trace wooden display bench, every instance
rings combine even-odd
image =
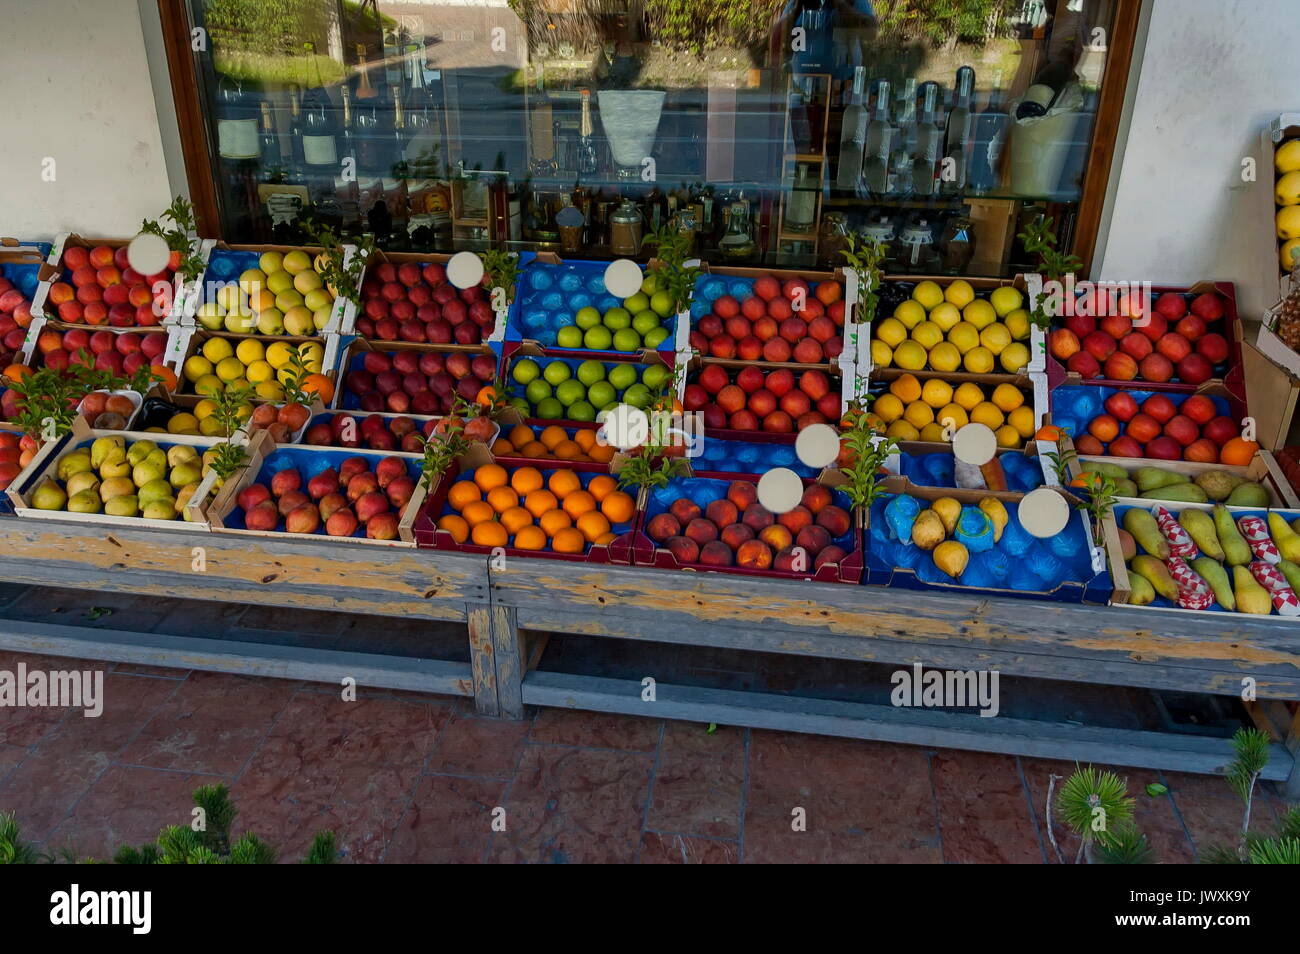
[[[1264,778],[1287,783],[1287,796],[1300,798],[1300,720],[1284,704],[1300,698],[1300,646],[1295,623],[1272,618],[1167,612],[896,589],[515,558],[496,568],[482,555],[355,545],[321,539],[240,537],[188,530],[151,530],[0,518],[0,579],[18,583],[466,623],[470,663],[10,621],[0,626],[0,649],[327,682],[353,676],[359,685],[471,696],[482,714],[521,717],[526,705],[544,705],[1214,775],[1232,758],[1227,739],[907,708],[675,685],[656,679],[655,702],[643,701],[643,682],[539,670],[547,632],[889,664],[968,670],[997,669],[1004,676],[1241,697],[1244,679],[1254,679],[1257,699],[1246,708],[1277,741]]]

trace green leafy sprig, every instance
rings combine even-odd
[[[840,252],[849,268],[856,274],[860,288],[860,298],[856,325],[869,326],[874,320],[879,300],[879,293],[883,280],[883,271],[881,266],[886,254],[885,243],[865,239],[851,232],[846,235],[845,246]]]
[[[499,288],[504,290],[507,306],[514,301],[520,271],[518,263],[518,253],[494,248],[481,253],[485,274],[488,279],[489,295],[492,289]]]
[[[1038,216],[1026,229],[1018,235],[1027,253],[1038,256],[1040,272],[1046,281],[1060,282],[1069,274],[1075,274],[1082,266],[1082,260],[1074,255],[1060,252],[1057,248],[1058,239],[1045,216]],[[1030,319],[1035,325],[1045,331],[1050,328],[1052,316],[1047,313],[1044,307],[1046,296],[1031,295]]]
[[[470,449],[470,443],[464,436],[464,426],[463,419],[449,416],[443,419],[443,430],[433,432],[425,443],[423,454],[421,483],[428,490],[432,490],[433,486],[456,458]]]
[[[155,220],[143,220],[140,232],[156,235],[163,238],[171,251],[181,254],[180,264],[177,270],[187,282],[195,280],[202,274],[204,267],[203,259],[194,251],[194,238],[197,234],[197,226],[193,206],[181,196],[177,196],[169,207]],[[168,220],[171,224],[164,226],[164,220]]]
[[[1097,770],[1089,766],[1085,768],[1079,767],[1065,782],[1056,798],[1056,807],[1064,823],[1081,838],[1080,856],[1092,863],[1097,844],[1114,844],[1133,823],[1134,799],[1129,796],[1125,781],[1113,772]]]
[[[311,243],[321,247],[323,251],[318,258],[318,271],[322,280],[337,296],[348,300],[360,308],[360,288],[365,268],[375,249],[374,239],[368,235],[354,239],[355,252],[345,265],[346,250],[341,239],[329,226],[317,224],[309,218],[302,218],[300,222]]]
[[[691,254],[691,238],[674,224],[674,219],[649,232],[645,243],[658,245],[651,271],[656,280],[657,288],[669,294],[672,300],[672,312],[678,315],[688,307],[695,283],[700,271],[699,267],[685,265]]]
[[[897,443],[891,438],[881,436],[872,428],[868,413],[861,410],[850,410],[847,415],[852,425],[842,434],[842,443],[851,456],[850,462],[839,469],[848,478],[848,482],[840,488],[846,493],[854,507],[867,513],[877,496],[884,490],[880,483],[881,469],[888,457],[897,450]]]

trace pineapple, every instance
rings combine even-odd
[[[1291,288],[1289,294],[1282,300],[1277,309],[1277,318],[1276,333],[1289,348],[1300,353],[1300,258],[1291,273]]]

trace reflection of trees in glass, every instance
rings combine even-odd
[[[1007,19],[1016,14],[1021,6],[1020,0],[874,0],[873,4],[878,21],[880,37],[896,36],[900,39],[922,39],[938,46],[951,42],[982,43],[997,37],[1010,35],[1012,29]]]

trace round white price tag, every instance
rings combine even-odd
[[[758,502],[766,509],[775,514],[788,512],[800,503],[804,490],[803,482],[795,472],[787,468],[775,468],[762,475],[757,485]]]
[[[819,469],[831,465],[838,458],[840,450],[840,441],[838,432],[828,424],[814,424],[804,428],[798,433],[795,446],[797,458],[806,466]]]
[[[460,289],[470,288],[480,283],[484,274],[484,265],[482,260],[475,252],[463,251],[455,254],[448,261],[446,267],[446,275],[451,284]]]
[[[150,233],[141,233],[131,240],[127,247],[127,256],[130,267],[144,276],[155,275],[163,271],[169,263],[171,252],[165,240],[160,236]]]
[[[626,298],[639,293],[644,277],[641,270],[637,263],[628,259],[619,259],[610,263],[604,272],[604,281],[606,289],[610,294],[620,298]]]
[[[1025,495],[1018,506],[1018,518],[1023,528],[1031,535],[1038,538],[1048,538],[1056,536],[1064,530],[1070,520],[1070,506],[1063,496],[1054,489],[1041,487]]]

